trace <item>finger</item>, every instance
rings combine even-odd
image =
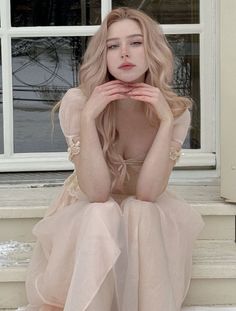
[[[154,88],[154,87],[148,84],[142,82],[140,83],[128,83],[129,86],[138,87],[143,87]]]
[[[151,98],[152,100],[152,97],[143,95],[130,95],[129,98],[141,101],[147,102],[151,104],[152,103]]]
[[[108,87],[116,85],[127,85],[127,83],[122,82],[124,81],[117,80],[113,80],[108,82],[107,82],[101,85],[101,86]]]
[[[104,90],[103,90],[106,95],[110,95],[118,93],[127,93],[132,90],[131,89],[131,88],[127,86],[122,85],[118,85],[116,86],[110,87]]]
[[[153,90],[145,89],[133,89],[127,93],[130,95],[134,95],[139,96],[137,95],[141,96],[143,95],[146,96],[153,97],[157,97],[154,91]]]
[[[116,80],[113,80],[97,86],[96,89],[99,91],[104,91],[114,88],[114,87],[123,85],[120,81]]]

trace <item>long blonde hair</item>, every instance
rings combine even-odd
[[[141,11],[125,7],[121,7],[110,12],[104,20],[96,33],[91,39],[85,52],[79,74],[80,85],[79,87],[87,98],[89,98],[95,87],[104,83],[111,79],[110,75],[107,69],[106,58],[107,49],[106,44],[108,29],[111,24],[124,19],[131,19],[138,23],[143,35],[145,53],[148,64],[148,70],[146,74],[145,82],[160,89],[168,103],[170,107],[174,117],[179,116],[186,108],[191,106],[192,102],[190,98],[178,96],[172,89],[171,85],[173,78],[173,68],[174,64],[173,53],[159,24]],[[118,170],[119,164],[124,164],[124,158],[115,151],[115,145],[118,139],[118,133],[116,129],[115,114],[115,107],[114,102],[108,105],[96,120],[96,124],[104,156],[108,166],[114,178],[113,179],[111,190],[115,187],[122,192],[127,173],[123,174]],[[156,113],[152,110],[151,105],[145,105],[145,114],[151,125],[157,128],[158,122]]]

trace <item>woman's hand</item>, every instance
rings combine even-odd
[[[127,85],[132,86],[132,90],[128,92],[128,95],[131,99],[143,101],[148,103],[152,105],[157,114],[158,118],[162,121],[173,121],[173,114],[167,102],[159,88],[155,87],[152,86],[145,83],[131,83]]]
[[[121,81],[117,80],[112,80],[96,87],[95,88],[87,102],[83,110],[83,114],[85,114],[94,120],[95,119],[97,118],[100,113],[104,110],[109,103],[115,100],[128,98],[127,97],[127,92],[131,90],[131,87]]]

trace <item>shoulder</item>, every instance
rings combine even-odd
[[[180,125],[189,126],[191,122],[191,114],[188,108],[186,108],[180,115],[174,118],[174,126],[178,126]]]
[[[61,103],[60,110],[67,109],[74,110],[79,111],[77,110],[82,110],[84,106],[86,98],[85,97],[80,88],[71,88],[65,93],[61,100]]]
[[[61,100],[61,102],[59,110],[59,119],[61,127],[62,130],[65,136],[78,135],[80,129],[79,129],[81,110],[82,112],[85,102],[85,97],[82,92],[79,88],[70,88],[65,94]]]
[[[177,142],[183,145],[185,139],[191,122],[191,115],[189,109],[187,108],[178,116],[174,119],[174,123],[173,134],[172,140]]]

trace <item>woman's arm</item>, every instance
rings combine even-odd
[[[94,119],[90,117],[85,112],[86,100],[79,89],[74,88],[67,91],[67,92],[62,99],[59,114],[60,124],[68,145],[69,156],[74,166],[80,188],[87,196],[90,202],[101,202],[106,201],[109,195],[111,181],[109,172],[104,157],[100,143]],[[76,144],[80,145],[76,149]]]
[[[109,170],[104,158],[97,131],[95,121],[90,118],[84,113],[82,111],[80,121],[80,154],[74,158],[74,164],[77,172],[77,176],[79,184],[81,189],[88,197],[90,202],[102,202],[106,201],[109,197],[110,193],[111,181]]]
[[[113,80],[96,87],[88,100],[82,97],[82,92],[78,89],[74,88],[69,90],[62,99],[59,114],[61,127],[70,149],[71,160],[74,164],[77,177],[81,190],[87,195],[90,202],[103,202],[109,199],[111,187],[111,178],[109,169],[106,163],[98,135],[95,121],[98,116],[106,107],[112,101],[126,98],[125,94],[130,88],[126,86],[121,82],[116,80]],[[76,147],[76,143],[81,145]]]
[[[168,183],[169,177],[173,168],[175,161],[170,159],[169,155],[170,147],[176,144],[176,149],[181,149],[180,143],[171,142],[172,138],[173,128],[173,121],[163,121],[160,125],[159,129],[151,147],[147,155],[140,171],[139,177],[137,181],[136,190],[136,198],[140,200],[146,201],[150,201],[154,202],[157,198],[165,189]]]
[[[190,115],[188,109],[179,117],[175,121],[172,112],[168,104],[161,91],[157,88],[144,83],[133,83],[133,89],[128,93],[131,98],[143,101],[152,106],[157,114],[160,124],[157,134],[141,168],[136,187],[136,197],[141,200],[154,202],[157,198],[165,189],[168,183],[169,177],[177,159],[170,154],[173,148],[177,152],[181,150],[182,144],[186,136],[188,127],[190,122]]]

